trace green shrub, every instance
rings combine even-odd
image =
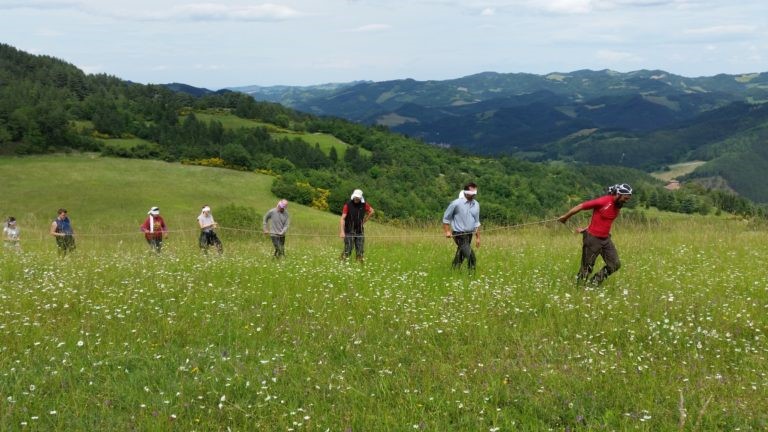
[[[256,230],[261,228],[262,215],[252,207],[230,204],[216,209],[216,220],[222,227],[239,229]]]

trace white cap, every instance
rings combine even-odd
[[[159,207],[152,207],[148,212],[148,214],[153,215],[159,215],[160,211]]]
[[[352,194],[351,197],[351,199],[358,198],[362,199],[363,197],[363,191],[359,189],[355,189]]]

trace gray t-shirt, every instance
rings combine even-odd
[[[263,230],[268,232],[272,235],[277,235],[284,236],[290,224],[290,219],[287,209],[281,212],[276,208],[272,208],[263,216]]]

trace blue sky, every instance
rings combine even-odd
[[[105,73],[140,83],[180,82],[212,89],[250,85],[306,85],[359,80],[383,81],[392,79],[445,80],[485,71],[534,73],[567,72],[580,69],[609,69],[624,72],[641,69],[660,69],[689,77],[768,71],[768,0],[291,0],[250,1],[140,0],[0,0],[0,41],[25,51],[58,57],[90,73]]]

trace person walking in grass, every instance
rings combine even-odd
[[[4,244],[5,248],[18,250],[20,247],[20,230],[18,226],[15,217],[11,216],[6,221],[3,228]]]
[[[274,208],[270,209],[263,217],[263,232],[270,236],[272,242],[274,247],[274,258],[280,259],[285,256],[285,239],[286,233],[290,225],[290,216],[287,210],[288,201],[282,198]]]
[[[356,260],[360,262],[364,262],[364,225],[374,213],[374,209],[365,200],[363,196],[363,191],[359,189],[355,189],[352,194],[349,201],[343,206],[340,222],[340,231],[339,235],[344,241],[344,249],[341,256],[341,260],[346,260],[351,254],[354,247],[356,254]]]
[[[60,255],[64,256],[76,248],[75,239],[75,233],[73,229],[66,209],[60,208],[57,212],[57,216],[52,223],[50,227],[50,234],[55,237],[57,246],[58,246]]]
[[[223,246],[214,229],[219,227],[212,216],[211,209],[208,205],[202,207],[201,213],[197,218],[201,231],[199,239],[199,245],[204,254],[207,254],[210,246],[214,246],[219,254],[223,254]]]
[[[452,264],[452,269],[459,269],[464,261],[467,260],[467,267],[470,272],[476,270],[476,257],[472,247],[472,238],[474,234],[476,241],[476,247],[480,248],[480,204],[476,201],[477,187],[476,183],[466,183],[459,198],[452,201],[446,209],[442,218],[443,230],[446,238],[453,238],[457,248]]]
[[[599,285],[606,280],[608,276],[620,269],[621,265],[617,250],[611,239],[610,231],[614,220],[619,216],[621,208],[632,198],[632,187],[627,184],[617,184],[608,188],[608,194],[579,204],[557,219],[564,224],[570,217],[583,210],[592,210],[591,220],[587,228],[577,228],[577,232],[583,235],[581,263],[577,278],[577,283],[589,280],[591,284]],[[598,255],[602,257],[605,265],[601,270],[590,277]]]
[[[148,211],[148,215],[141,227],[141,229],[149,246],[157,253],[161,252],[164,239],[168,237],[168,232],[166,224],[160,213],[159,207],[153,207]]]

